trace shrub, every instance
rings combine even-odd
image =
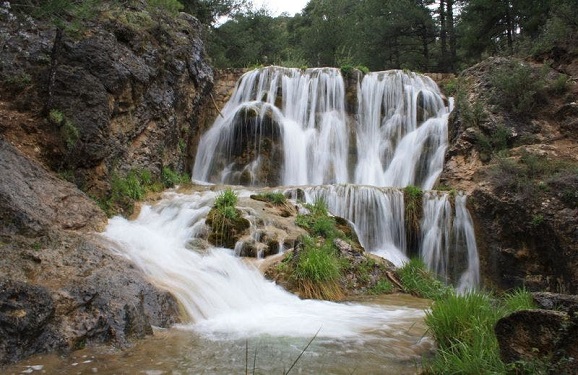
[[[511,136],[511,131],[503,125],[499,125],[491,134],[490,136],[487,136],[481,132],[476,134],[475,143],[479,151],[487,154],[488,156],[494,154],[499,154],[504,155],[503,151],[508,150],[508,141]]]
[[[528,115],[535,111],[539,106],[539,102],[542,98],[542,91],[545,86],[543,77],[537,73],[528,65],[517,61],[513,61],[492,71],[490,78],[490,82],[493,88],[490,95],[491,102],[498,105],[504,109],[520,116]]]
[[[170,188],[176,186],[174,185],[182,184],[190,182],[190,176],[187,174],[180,174],[176,172],[169,167],[163,167],[161,174],[161,179],[162,183],[165,188]]]

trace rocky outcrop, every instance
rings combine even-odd
[[[107,193],[112,175],[136,168],[150,170],[154,176],[160,176],[163,166],[182,172],[189,171],[193,152],[189,147],[195,138],[199,123],[203,122],[201,109],[208,103],[213,81],[213,71],[205,60],[201,24],[188,14],[168,15],[149,9],[142,3],[134,8],[109,10],[100,14],[94,21],[73,33],[66,29],[61,34],[55,27],[27,19],[2,23],[0,32],[6,31],[0,63],[0,80],[13,83],[2,88],[0,94],[9,109],[28,114],[34,121],[25,124],[26,128],[18,123],[4,123],[1,130],[5,138],[17,145],[31,143],[31,149],[40,149],[36,156],[54,170],[66,172],[73,181],[85,191],[98,197]]]
[[[0,194],[0,208],[2,212],[0,232],[15,234],[40,235],[49,227],[55,227],[59,229],[79,229],[91,231],[103,229],[106,223],[106,217],[94,202],[72,184],[56,177],[44,168],[27,158],[20,152],[4,140],[0,139]]]
[[[575,296],[562,295],[549,293],[534,294],[534,299],[542,309],[517,311],[501,319],[496,323],[495,330],[500,349],[500,355],[505,364],[510,364],[524,373],[539,368],[546,370],[550,373],[563,374],[576,374],[578,349],[578,321],[575,314],[578,308]],[[562,306],[563,305],[570,309],[566,311],[551,310],[552,307]]]
[[[111,252],[112,246],[91,231],[103,228],[107,218],[94,202],[72,184],[56,177],[47,170],[22,154],[8,143],[0,139],[0,264],[0,364],[16,361],[28,355],[56,350],[65,351],[93,343],[112,342],[122,347],[128,345],[131,339],[152,333],[152,325],[166,327],[178,321],[179,315],[176,300],[170,294],[152,286],[132,264]]]
[[[449,129],[450,143],[440,183],[469,193],[469,209],[474,222],[479,253],[482,278],[485,285],[505,289],[525,286],[528,290],[578,293],[578,230],[578,180],[575,173],[578,163],[577,128],[568,125],[577,119],[572,109],[578,89],[575,83],[576,77],[565,77],[536,63],[502,58],[492,58],[464,71],[460,77],[462,87],[456,109],[450,117]],[[497,102],[492,74],[500,69],[516,63],[544,80],[543,86],[533,99],[540,98],[529,112],[516,115]],[[566,87],[558,92],[547,86],[560,79],[567,79]]]

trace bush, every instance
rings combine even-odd
[[[168,167],[163,167],[161,174],[161,179],[162,183],[165,188],[170,188],[175,186],[179,184],[190,183],[190,176],[187,174],[180,174]]]
[[[490,100],[493,104],[497,104],[505,110],[513,113],[519,116],[526,116],[536,111],[539,107],[540,101],[545,99],[543,92],[545,86],[545,82],[543,77],[526,64],[516,61],[510,61],[507,65],[501,66],[491,72],[490,78],[490,82],[493,88],[490,94]]]

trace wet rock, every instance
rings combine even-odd
[[[0,232],[17,233],[33,235],[41,235],[46,228],[96,230],[103,228],[106,222],[106,217],[94,202],[72,184],[58,178],[38,164],[25,157],[16,148],[0,138],[0,210],[2,214],[0,220]]]
[[[21,358],[35,353],[48,351],[52,348],[62,345],[52,332],[50,325],[54,317],[55,310],[54,303],[49,292],[46,288],[9,279],[4,278],[0,280],[0,364],[13,362]]]
[[[237,209],[234,209],[236,214],[229,216],[224,215],[219,209],[213,208],[207,216],[206,223],[210,228],[211,230],[208,236],[208,241],[216,246],[221,246],[227,248],[234,249],[236,244],[241,238],[247,234],[251,224],[246,218],[242,217],[241,211]]]
[[[578,312],[578,295],[571,295],[554,293],[542,292],[535,292],[537,293],[532,293],[532,297],[537,306],[542,309],[561,311],[568,313]]]
[[[577,364],[576,355],[578,351],[578,342],[576,335],[578,328],[576,318],[572,319],[568,314],[560,311],[539,310],[524,310],[513,313],[501,319],[496,323],[495,331],[499,346],[501,359],[506,363],[518,366],[523,363],[536,361],[546,365],[552,373],[563,374],[575,374]]]
[[[111,343],[121,348],[130,346],[133,339],[143,337],[152,333],[152,326],[167,327],[180,321],[178,305],[175,298],[167,292],[160,290],[146,281],[142,273],[126,260],[112,254],[108,248],[111,244],[104,244],[99,237],[90,238],[86,235],[73,232],[49,232],[48,236],[35,238],[35,242],[20,236],[0,237],[0,274],[13,279],[25,279],[28,283],[4,282],[0,298],[0,363],[14,362],[33,354],[54,351],[67,351],[81,348],[92,343]]]

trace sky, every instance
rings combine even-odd
[[[263,5],[267,8],[271,10],[274,16],[278,16],[283,12],[287,12],[291,17],[296,13],[298,13],[304,8],[308,1],[309,0],[253,0],[254,5],[258,9]]]

